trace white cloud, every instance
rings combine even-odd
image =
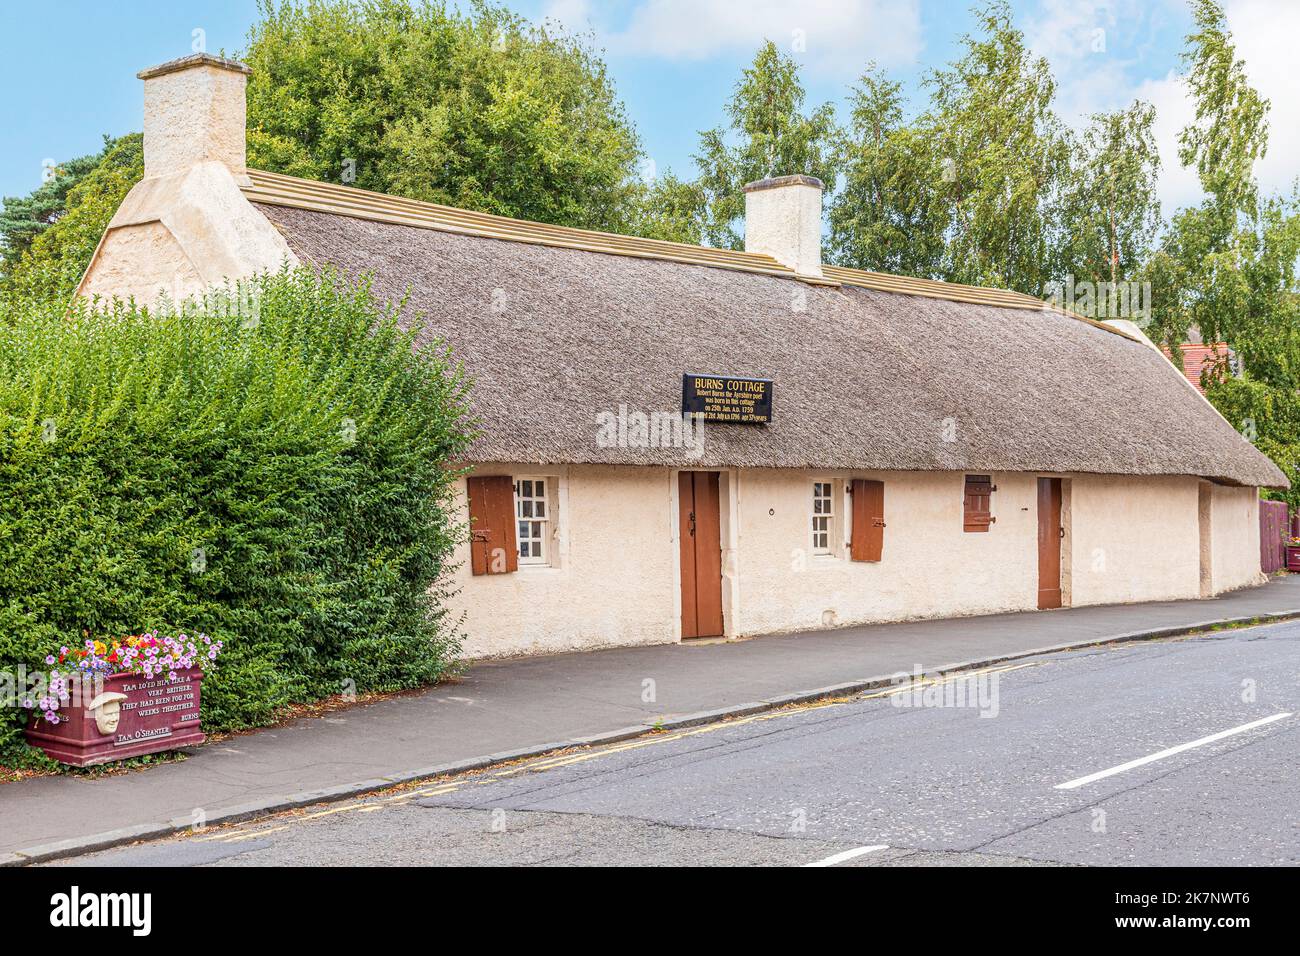
[[[1130,0],[1043,0],[1038,16],[1027,19],[1024,26],[1028,46],[1035,53],[1047,59],[1058,82],[1057,110],[1070,123],[1085,122],[1093,113],[1125,106],[1132,100],[1130,84],[1125,75],[1125,62],[1117,56],[1118,32],[1121,23],[1140,15]]]
[[[1025,31],[1029,47],[1055,64],[1088,58],[1099,53],[1105,53],[1109,43],[1109,33],[1117,23],[1115,5],[1107,0],[1043,0],[1040,15],[1026,23]]]
[[[750,55],[761,42],[770,39],[814,73],[855,78],[872,58],[883,66],[910,64],[917,58],[922,46],[918,0],[808,0],[799,4],[783,0],[646,0],[634,7],[621,26],[612,29],[586,0],[553,0],[545,13],[570,28],[594,27],[610,53],[680,60],[698,60],[735,53]]]
[[[1142,63],[1118,56],[1117,49],[1134,45],[1118,42],[1140,32],[1168,39],[1167,31],[1179,29],[1178,44],[1181,49],[1183,28],[1174,26],[1169,8],[1153,7],[1127,0],[1043,0],[1038,16],[1027,20],[1024,27],[1031,49],[1047,57],[1059,82],[1057,104],[1060,114],[1072,123],[1083,123],[1091,113],[1124,108],[1136,98],[1152,103],[1157,110],[1155,133],[1162,164],[1159,191],[1164,215],[1200,200],[1201,191],[1195,171],[1181,167],[1177,156],[1178,134],[1194,117],[1194,107],[1177,71],[1156,78],[1134,79]],[[1300,169],[1295,157],[1300,154],[1300,85],[1294,74],[1294,38],[1300,34],[1300,5],[1291,0],[1227,0],[1226,13],[1239,57],[1243,59],[1252,84],[1271,101],[1269,153],[1255,169],[1264,192],[1287,190]],[[1095,51],[1098,30],[1103,31],[1104,53]]]
[[[551,0],[546,4],[540,19],[558,22],[571,32],[584,32],[591,28],[593,16],[592,6],[589,0]]]
[[[1269,148],[1265,159],[1257,164],[1255,173],[1265,194],[1288,191],[1300,168],[1296,158],[1300,153],[1300,85],[1294,73],[1294,37],[1300,34],[1300,7],[1289,0],[1231,0],[1224,6],[1238,57],[1244,61],[1247,77],[1260,94],[1271,101],[1269,120]],[[1195,170],[1181,167],[1177,154],[1179,132],[1194,119],[1194,105],[1180,76],[1174,73],[1162,79],[1144,81],[1133,94],[1154,104],[1157,110],[1156,136],[1162,160],[1160,192],[1163,211],[1167,217],[1179,207],[1197,203],[1203,196]]]
[[[1296,39],[1300,34],[1300,5],[1291,0],[1238,0],[1228,3],[1226,13],[1235,40],[1238,56],[1244,60],[1247,74],[1253,86],[1270,101],[1268,154],[1255,171],[1265,192],[1289,190],[1300,169],[1300,83],[1297,78]]]

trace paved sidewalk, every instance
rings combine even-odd
[[[792,700],[878,684],[919,664],[928,672],[986,663],[1048,649],[1178,633],[1224,621],[1300,615],[1300,575],[1290,575],[1260,587],[1209,600],[1095,607],[870,626],[758,638],[733,644],[666,645],[475,664],[461,682],[198,748],[190,759],[140,772],[94,779],[48,776],[0,786],[0,865],[153,836],[190,826],[200,810],[208,823],[354,794],[398,782],[563,746],[640,734],[660,719],[666,726],[770,707]],[[657,703],[642,702],[643,681],[654,680]]]

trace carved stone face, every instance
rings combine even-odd
[[[102,735],[109,736],[115,734],[120,722],[120,701],[115,700],[97,707],[95,711],[96,725]]]
[[[114,692],[101,694],[92,701],[87,708],[90,714],[95,720],[96,726],[101,734],[105,736],[111,736],[116,733],[120,722],[120,711],[122,701],[126,700],[126,695]]]

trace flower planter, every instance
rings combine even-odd
[[[200,728],[200,693],[203,674],[198,668],[178,672],[178,679],[148,678],[132,673],[117,673],[103,679],[102,687],[86,699],[77,699],[59,711],[61,721],[56,724],[45,723],[37,714],[26,731],[27,741],[61,763],[82,767],[199,744],[206,739]]]
[[[1286,570],[1294,572],[1300,572],[1300,547],[1287,546],[1285,549],[1286,555]]]

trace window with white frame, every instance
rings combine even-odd
[[[814,481],[813,486],[812,511],[811,517],[812,547],[813,554],[828,555],[833,553],[831,545],[834,510],[833,505],[833,483],[829,481]]]
[[[544,565],[549,563],[549,544],[550,512],[547,495],[549,479],[539,478],[519,478],[514,481],[515,506],[517,523],[517,545],[520,564]]]

